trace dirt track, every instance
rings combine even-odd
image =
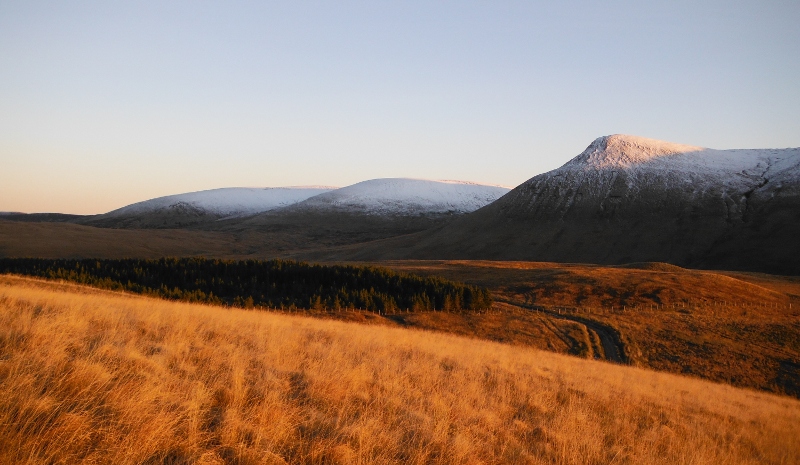
[[[537,306],[532,306],[513,301],[499,300],[500,302],[520,308],[537,311],[550,318],[565,320],[579,324],[586,328],[588,339],[587,343],[591,348],[590,357],[607,360],[616,363],[625,364],[629,364],[630,360],[626,354],[625,347],[616,329],[593,320],[575,315],[563,314],[549,308]]]

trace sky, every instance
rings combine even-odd
[[[522,1],[206,2],[202,1],[54,2],[0,0],[0,211],[94,214],[158,196],[222,187],[316,185],[344,186],[368,179],[391,177],[462,180],[512,187],[567,162],[599,136],[622,133],[720,149],[800,147],[800,3],[796,1]]]

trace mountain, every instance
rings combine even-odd
[[[318,254],[317,258],[359,259],[412,258],[529,260],[610,264],[652,261],[666,262],[682,266],[754,270],[785,274],[800,274],[800,204],[800,148],[770,149],[717,150],[624,135],[599,137],[579,155],[558,169],[533,177],[490,205],[434,229],[409,236]]]
[[[248,216],[291,205],[321,193],[327,192],[336,188],[321,186],[303,187],[253,188],[223,188],[166,196],[135,203],[107,213],[82,219],[80,223],[93,226],[124,228],[170,228],[190,226],[221,219]]]
[[[153,228],[210,227],[216,230],[218,220],[231,220],[226,224],[241,224],[241,219],[268,212],[286,211],[290,216],[300,212],[326,214],[363,215],[399,217],[427,217],[450,216],[473,211],[492,202],[508,192],[509,188],[457,181],[433,181],[416,179],[395,178],[367,180],[344,188],[322,187],[246,188],[225,188],[167,196],[132,204],[104,214],[78,219],[78,223],[93,226],[123,228]]]
[[[291,251],[317,249],[367,242],[421,231],[442,225],[492,202],[508,192],[509,188],[457,181],[435,181],[415,179],[395,178],[369,180],[342,188],[321,187],[250,189],[239,188],[219,189],[163,197],[133,204],[105,214],[81,218],[72,222],[88,226],[130,229],[192,229],[224,234],[231,238],[231,246],[239,253],[273,256]]]
[[[336,211],[377,215],[413,216],[420,215],[445,215],[471,212],[491,203],[511,190],[504,187],[457,181],[438,181],[404,178],[386,178],[369,180],[312,197],[293,206],[297,210]]]
[[[320,194],[293,205],[245,218],[220,221],[206,226],[215,230],[236,234],[244,239],[259,236],[261,243],[280,254],[296,250],[323,249],[346,245],[364,243],[391,237],[405,235],[444,225],[499,198],[511,190],[503,187],[456,181],[437,181],[401,178],[370,180]]]

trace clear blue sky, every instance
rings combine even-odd
[[[623,133],[715,148],[800,147],[800,1],[789,1],[399,2],[163,2],[52,2],[0,0],[0,211],[98,213],[151,197],[196,190],[232,186],[344,185],[379,177],[456,179],[515,186],[533,176],[562,165],[600,135]]]

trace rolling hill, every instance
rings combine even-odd
[[[11,223],[69,223],[97,228],[136,230],[184,230],[174,234],[183,239],[169,240],[168,235],[146,233],[129,235],[135,243],[152,241],[154,250],[166,250],[167,255],[192,253],[219,256],[254,256],[264,258],[299,250],[317,250],[372,241],[421,231],[442,225],[492,202],[508,192],[509,188],[458,181],[437,181],[401,178],[367,180],[347,187],[225,188],[167,196],[135,203],[104,214],[87,216],[52,214],[0,213],[0,220],[7,220],[0,235],[7,234],[14,245],[0,246],[0,254],[5,248],[5,256],[25,256],[43,245],[30,243],[38,236],[38,243],[50,236],[72,251],[66,256],[74,257],[87,256],[79,251],[83,247],[98,249],[88,244],[65,243],[65,238],[82,236],[123,247],[115,238],[127,235],[88,230],[62,225],[28,227]],[[198,232],[198,244],[186,243],[190,230]],[[134,256],[158,256],[139,247]],[[163,247],[175,243],[174,254]],[[121,251],[112,256],[130,256]],[[33,237],[21,231],[35,232]]]
[[[798,435],[800,404],[797,400],[669,374],[548,353],[527,348],[406,329],[315,320],[291,315],[170,302],[64,284],[0,275],[0,463],[220,464],[352,463],[413,464],[531,463],[590,464],[600,463],[699,464],[797,463],[800,458]]]
[[[253,188],[225,188],[202,191],[166,196],[135,203],[104,214],[85,217],[78,220],[77,223],[93,226],[120,228],[159,228],[166,229],[193,226],[226,218],[232,218],[252,215],[294,204],[321,193],[331,191],[334,187],[311,186],[305,187]]]
[[[260,242],[281,254],[302,250],[323,250],[339,246],[364,243],[386,238],[410,234],[441,226],[494,201],[508,192],[509,188],[454,181],[437,181],[401,178],[369,180],[321,194],[290,206],[247,217],[218,221],[204,225],[204,229],[234,234],[248,242],[257,237]]]
[[[495,201],[510,190],[504,187],[459,181],[438,181],[404,178],[386,178],[365,181],[315,196],[294,205],[290,210],[304,210],[361,213],[376,215],[405,216],[430,215],[446,215],[472,212]]]

